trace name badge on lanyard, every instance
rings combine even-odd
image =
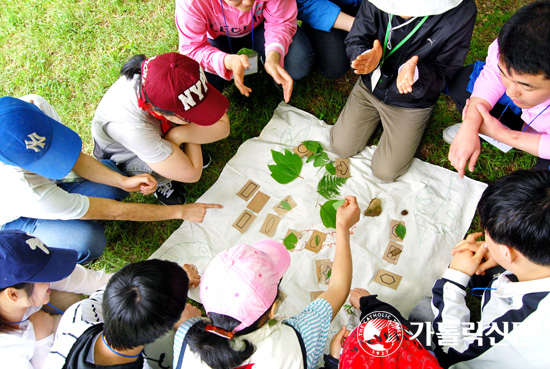
[[[250,52],[245,53],[248,57],[249,67],[245,69],[244,76],[248,75],[253,74],[258,72],[258,62],[259,56],[257,52],[253,50]]]
[[[404,44],[408,39],[413,36],[428,18],[428,16],[423,17],[423,18],[415,27],[395,48],[391,49],[391,31],[402,27],[414,21],[417,17],[413,18],[401,25],[396,27],[392,28],[391,23],[393,15],[389,15],[389,19],[384,42],[383,55],[381,60],[378,66],[371,74],[371,87],[373,91],[377,86],[380,81],[381,75],[382,75],[381,70],[383,64],[385,60]],[[385,85],[389,82],[385,77]],[[391,50],[386,56],[386,50]]]
[[[254,49],[254,14],[253,9],[250,10],[251,22],[251,29],[252,47],[252,51],[245,53],[248,57],[249,67],[244,70],[244,75],[248,75],[253,74],[258,72],[258,53]],[[223,7],[223,2],[224,1],[220,0],[220,5],[222,10],[222,14],[224,19],[226,34],[230,49],[232,55],[234,50],[232,49],[231,40],[229,36],[227,23],[224,12]]]

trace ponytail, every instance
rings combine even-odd
[[[136,55],[130,58],[124,65],[121,69],[120,71],[120,75],[122,75],[126,77],[126,78],[130,80],[131,79],[137,74],[141,75],[141,64],[146,60],[146,56],[142,54],[138,55]]]
[[[12,324],[15,322],[10,322],[6,321],[4,317],[0,313],[0,333],[7,333],[21,329],[16,324]],[[34,283],[20,283],[13,286],[7,287],[0,289],[0,293],[9,288],[13,288],[19,290],[24,290],[27,296],[31,296],[33,292],[34,288]]]
[[[254,353],[255,349],[254,345],[247,340],[243,340],[244,346],[243,350],[238,350],[233,347],[229,339],[217,335],[206,331],[207,322],[202,320],[190,327],[186,339],[191,350],[195,353],[212,369],[224,369],[237,367],[250,357]],[[214,326],[230,332],[242,323],[231,317],[210,312],[209,316]],[[258,320],[252,326],[257,326]],[[239,335],[240,331],[234,335]]]

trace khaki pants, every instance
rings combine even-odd
[[[384,103],[374,96],[359,78],[352,91],[336,123],[331,130],[330,138],[332,151],[342,157],[346,158],[356,154],[364,149],[369,139],[380,121],[383,127],[383,132],[372,159],[372,170],[375,176],[383,181],[390,182],[406,172],[419,145],[425,128],[433,110],[433,106],[428,108],[405,108],[392,106]]]

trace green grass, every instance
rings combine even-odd
[[[90,133],[90,125],[95,109],[104,93],[118,77],[119,68],[134,54],[154,55],[177,50],[178,37],[174,22],[174,1],[132,0],[0,0],[0,95],[20,96],[30,93],[42,95],[56,108],[63,122],[79,133],[83,139],[85,152],[91,153],[93,145]],[[232,132],[227,139],[207,146],[215,160],[197,184],[187,186],[189,193],[188,199],[194,201],[215,182],[224,166],[244,141],[259,134],[282,99],[282,93],[274,85],[270,77],[263,72],[246,78],[246,83],[254,90],[250,98],[243,97],[233,86],[224,92],[231,102],[229,110]],[[108,241],[107,250],[94,267],[116,270],[128,262],[145,259],[160,246],[182,222],[176,221],[144,223],[120,222],[104,222]],[[335,122],[357,77],[350,72],[339,80],[328,81],[313,73],[304,80],[296,82],[290,104],[311,113],[330,124]],[[501,0],[497,1],[478,1],[478,18],[467,62],[484,59],[487,47],[497,35],[501,26],[517,8],[529,2],[524,0]],[[447,158],[448,147],[441,138],[443,129],[461,119],[449,98],[441,97],[416,156],[430,163],[452,169]],[[477,180],[489,182],[514,170],[532,166],[535,159],[530,155],[514,150],[506,155],[491,147],[484,147],[475,172],[466,174]],[[156,202],[153,198],[133,194],[129,201]],[[370,142],[375,144],[379,138],[380,130]],[[478,229],[478,222],[474,221],[472,229]]]

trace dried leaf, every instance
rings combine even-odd
[[[378,198],[373,198],[370,202],[368,208],[365,210],[364,215],[370,217],[376,217],[380,215],[382,211],[381,202]]]

